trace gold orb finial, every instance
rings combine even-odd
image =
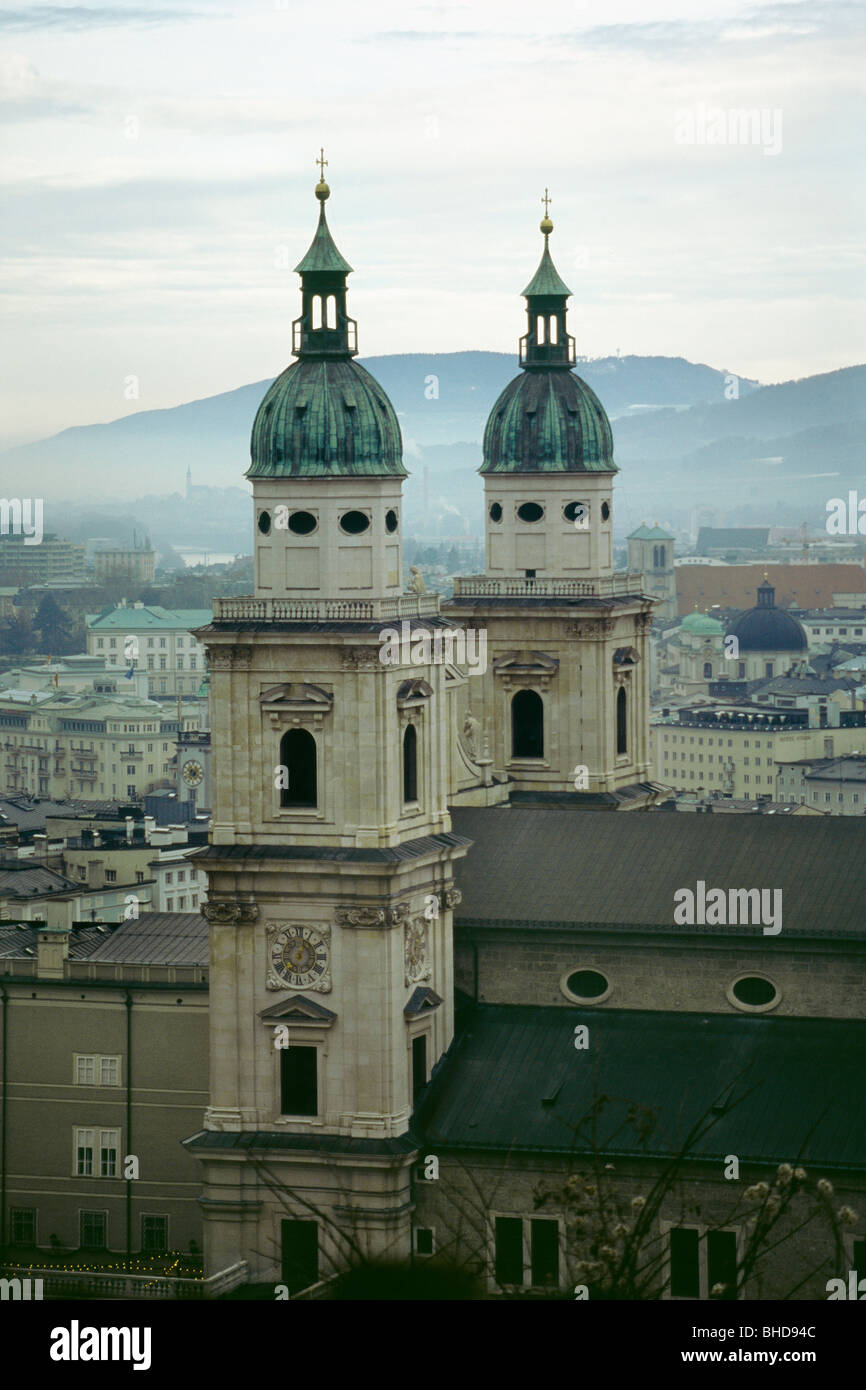
[[[323,148],[320,148],[320,155],[315,162],[319,165],[320,173],[320,178],[315,189],[315,196],[322,202],[326,201],[330,195],[330,189],[324,177],[324,169],[328,163],[324,156]]]
[[[540,229],[546,237],[553,231],[553,223],[549,216],[549,205],[552,200],[549,195],[549,190],[545,187],[545,193],[541,200],[544,206],[545,213],[540,223]]]

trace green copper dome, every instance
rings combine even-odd
[[[721,635],[724,630],[722,623],[708,615],[695,611],[687,616],[680,625],[680,630],[694,635],[715,636]]]
[[[524,371],[506,387],[497,400],[488,419],[484,436],[482,474],[520,472],[618,472],[613,456],[613,442],[610,424],[603,406],[591,388],[572,371],[553,370],[545,371]]]
[[[322,177],[314,192],[320,204],[317,229],[309,250],[296,268],[301,277],[301,316],[293,322],[292,352],[298,357],[271,385],[259,407],[252,429],[250,478],[287,477],[406,476],[402,461],[402,437],[396,414],[383,389],[367,371],[353,360],[357,353],[357,327],[346,311],[346,277],[353,269],[337,250],[326,221],[325,204],[331,191]],[[322,152],[321,169],[327,163]]]
[[[402,441],[400,427],[392,404],[371,374],[353,360],[326,358],[294,362],[272,383],[260,406],[252,429],[250,477],[407,476],[402,463]]]
[[[525,370],[504,389],[493,407],[484,432],[482,473],[615,473],[612,432],[606,412],[592,389],[572,370],[575,360],[574,340],[567,332],[567,300],[572,293],[559,275],[550,255],[549,240],[554,225],[548,215],[548,192],[544,194],[545,216],[541,223],[545,246],[537,271],[523,292],[527,310],[527,332],[520,340],[520,364]]]

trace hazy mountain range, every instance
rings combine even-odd
[[[823,526],[824,500],[862,482],[866,367],[859,366],[769,387],[682,358],[628,357],[579,362],[577,371],[599,395],[613,422],[617,462],[622,470],[617,485],[617,514],[621,533],[649,515],[682,524],[695,504],[717,508],[729,522],[807,521]],[[155,541],[233,551],[249,551],[249,514],[243,499],[252,419],[269,382],[263,381],[173,408],[139,412],[108,423],[74,428],[0,454],[4,494],[44,496],[46,530],[118,537],[133,525],[150,530]],[[480,352],[413,354],[361,359],[388,392],[400,418],[410,476],[405,488],[405,528],[428,536],[481,532],[482,490],[477,474],[484,423],[499,392],[517,372],[513,354]],[[188,464],[195,486],[228,490],[221,495],[182,497]],[[141,497],[144,478],[150,495]]]

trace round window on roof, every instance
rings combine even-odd
[[[494,502],[489,509],[489,514],[490,518],[494,523],[498,523],[502,521],[503,510],[501,504],[498,502]]]
[[[340,527],[348,535],[360,535],[370,527],[370,519],[368,515],[357,510],[352,510],[343,514],[340,519]]]
[[[587,1003],[599,1003],[608,997],[611,991],[611,986],[607,978],[602,972],[592,969],[582,969],[568,974],[561,982],[561,988],[568,997],[578,1002]]]
[[[290,514],[288,522],[288,526],[289,530],[298,535],[307,535],[312,533],[316,529],[317,523],[315,516],[311,513],[307,511],[295,511]]]
[[[779,1002],[781,996],[779,991],[772,981],[765,977],[756,975],[744,975],[735,980],[728,991],[729,1002],[742,1009],[763,1011],[769,1009]]]
[[[601,505],[601,515],[603,520],[606,521],[610,518],[610,507],[609,502],[603,501]]]
[[[385,524],[387,532],[392,534],[397,530],[398,524],[397,512],[393,509],[389,509],[386,513],[385,520]]]
[[[269,535],[271,528],[271,516],[269,512],[265,510],[260,513],[257,522],[259,531],[264,535]]]
[[[520,520],[527,523],[535,523],[541,520],[544,515],[544,510],[542,506],[534,502],[528,502],[521,505],[517,510],[517,515]]]

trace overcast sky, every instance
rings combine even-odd
[[[296,264],[315,226],[315,156],[324,144],[332,193],[327,212],[337,245],[355,268],[349,291],[362,354],[483,348],[513,351],[523,327],[521,291],[540,257],[540,194],[551,187],[554,259],[574,292],[570,322],[579,353],[680,355],[771,383],[864,361],[863,136],[864,23],[860,0],[744,4],[731,0],[478,0],[415,4],[410,0],[177,0],[173,3],[14,4],[0,11],[3,136],[3,443],[194,399],[275,375],[289,360],[290,321],[298,312]],[[766,113],[759,143],[700,143],[715,110],[749,108]],[[137,401],[123,395],[130,375],[141,382]]]

